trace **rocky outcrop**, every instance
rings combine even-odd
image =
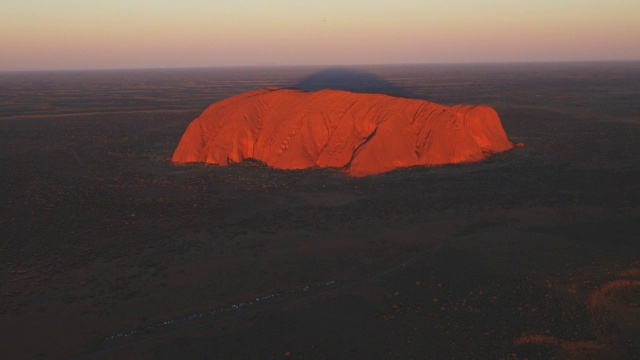
[[[398,168],[418,165],[429,166],[482,160],[491,154],[511,149],[514,145],[508,140],[495,110],[486,106],[456,105],[451,108],[422,100],[402,98],[379,94],[366,94],[335,90],[323,90],[312,92],[290,89],[269,88],[247,92],[213,104],[189,125],[172,157],[173,163],[204,162],[223,166],[249,158],[257,159],[272,167],[282,169],[301,169],[313,167],[332,167],[344,169],[352,176],[363,176],[387,172]]]

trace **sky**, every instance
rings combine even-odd
[[[282,65],[325,65],[562,61],[640,60],[640,0],[546,0],[528,1],[506,0],[324,0],[320,1],[282,0],[114,0],[104,1],[77,0],[5,0],[0,5],[0,71],[241,66]]]

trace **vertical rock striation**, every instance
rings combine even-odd
[[[508,140],[495,110],[486,106],[459,105],[448,107],[422,100],[395,97],[379,94],[365,94],[334,90],[307,92],[291,89],[276,89],[268,88],[248,92],[214,103],[189,125],[172,157],[173,163],[204,162],[223,166],[249,158],[257,159],[272,167],[282,169],[301,169],[313,167],[329,167],[342,168],[352,176],[364,176],[387,172],[398,168],[418,165],[429,166],[482,160],[491,154],[511,149],[514,145]]]

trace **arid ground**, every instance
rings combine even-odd
[[[165,359],[186,358],[258,358],[327,359],[343,358],[632,359],[640,356],[640,63],[538,64],[363,69],[397,86],[413,96],[445,104],[482,102],[497,109],[509,138],[526,146],[475,164],[401,170],[353,180],[337,170],[278,171],[252,161],[225,167],[197,165],[176,166],[167,161],[186,127],[209,103],[252,87],[292,84],[305,69],[248,82],[263,73],[253,69],[245,78],[225,80],[223,70],[211,79],[178,72],[162,86],[143,82],[139,73],[121,73],[121,87],[84,87],[81,73],[46,81],[24,79],[20,74],[4,74],[0,95],[0,337],[1,358]],[[384,91],[367,82],[363,89]]]

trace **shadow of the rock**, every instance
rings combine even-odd
[[[411,92],[379,76],[365,71],[348,68],[337,67],[335,68],[329,68],[317,72],[304,78],[291,86],[306,91],[313,91],[325,89],[343,90],[361,93],[380,93],[394,96],[405,97],[412,97]]]

